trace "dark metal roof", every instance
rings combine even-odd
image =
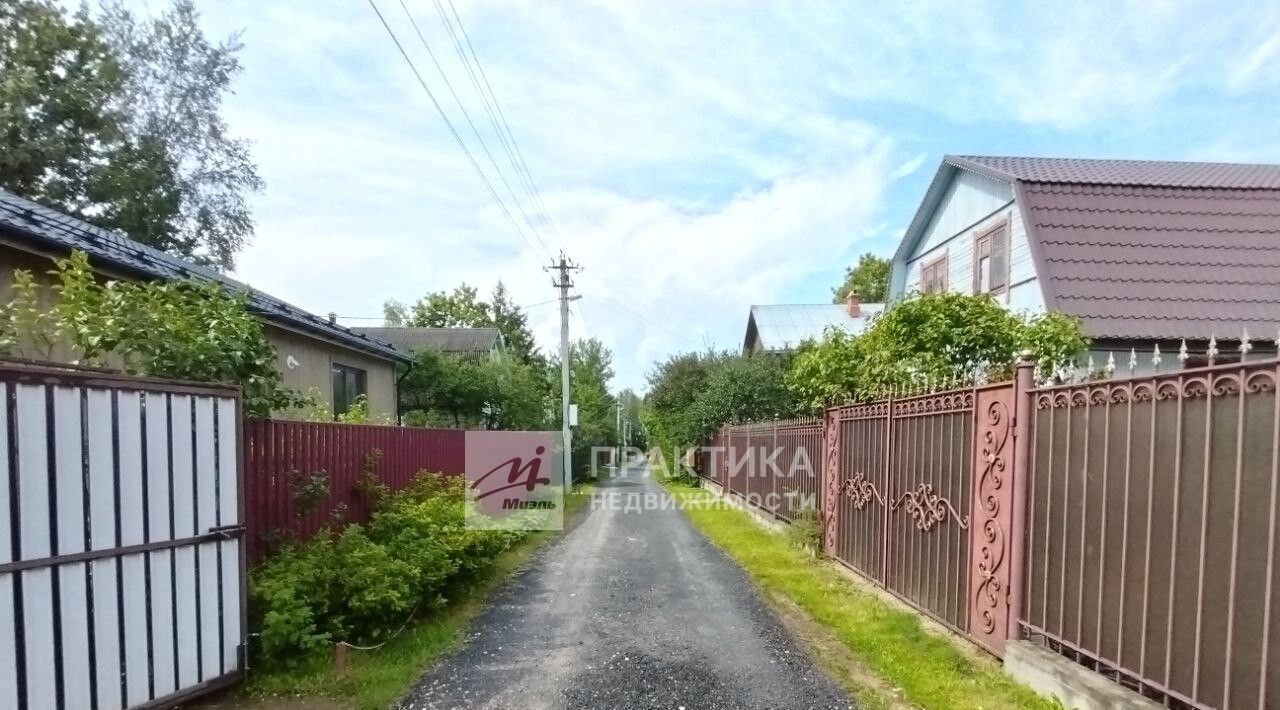
[[[398,349],[406,353],[428,348],[434,348],[448,353],[471,354],[488,353],[503,340],[498,328],[439,328],[417,327],[354,327],[354,331],[390,343]]]
[[[1280,165],[1129,160],[1021,157],[983,156],[946,156],[945,162],[1002,180],[1044,183],[1097,184],[1183,188],[1264,189],[1280,189]]]
[[[213,281],[235,291],[246,291],[250,309],[273,322],[314,334],[360,351],[395,361],[407,361],[406,357],[389,344],[356,332],[236,281],[214,270],[196,265],[128,238],[48,208],[4,190],[0,188],[0,231],[56,252],[84,251],[99,268],[105,266],[142,278]]]

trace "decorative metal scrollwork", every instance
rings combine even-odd
[[[837,532],[836,502],[839,490],[838,479],[839,475],[840,423],[838,412],[830,410],[826,413],[824,435],[826,450],[822,475],[824,487],[823,512],[823,541],[825,549],[830,551],[835,543]]]
[[[974,389],[959,390],[914,397],[894,402],[894,416],[905,416],[917,414],[942,413],[954,411],[962,411],[972,408],[974,401]]]
[[[996,628],[996,612],[1002,600],[1006,539],[1002,528],[1000,504],[1006,466],[1004,450],[1010,438],[1011,424],[1008,406],[1002,401],[993,401],[988,407],[982,426],[982,470],[977,481],[978,510],[983,516],[980,543],[976,551],[977,569],[980,579],[974,589],[974,600],[982,621],[982,634],[992,634]],[[1054,407],[1060,401],[1055,396]],[[1083,396],[1083,391],[1075,394]]]
[[[844,481],[841,485],[842,492],[851,502],[855,510],[863,510],[872,499],[877,500],[881,506],[885,506],[885,501],[871,481],[862,472],[858,472],[851,478]]]
[[[926,533],[947,520],[952,516],[963,530],[968,528],[968,517],[960,515],[948,500],[935,492],[932,484],[922,483],[913,490],[907,491],[890,505],[890,510],[895,512],[903,506],[914,520],[917,528]]]

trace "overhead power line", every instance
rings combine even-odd
[[[537,252],[536,248],[521,228],[485,173],[424,79],[402,44],[373,0],[368,0],[370,6],[373,10],[392,41],[422,88],[426,93],[455,140],[463,150],[474,169],[510,224],[531,251]]]
[[[435,0],[438,11],[455,44],[456,48],[481,99],[489,117],[507,150],[508,156],[518,173],[523,176],[526,186],[543,218],[551,228],[559,245],[563,246],[563,240],[555,223],[551,218],[536,182],[531,172],[499,102],[494,92],[458,12],[452,0],[447,0],[454,20],[457,24],[458,34],[454,33],[449,18],[439,0]],[[475,67],[474,73],[465,58],[469,55]],[[466,47],[465,53],[458,36],[460,34]]]
[[[336,315],[337,318],[343,320],[376,320],[381,321],[386,319],[386,316],[364,316]],[[539,302],[517,307],[520,311],[526,311],[536,307],[556,303],[559,299],[553,299],[545,301]]]
[[[549,249],[509,181],[501,169],[454,87],[443,67],[435,55],[404,0],[399,0],[400,6],[414,31],[446,86],[480,146],[501,181],[534,237],[542,247],[545,255],[549,255]]]

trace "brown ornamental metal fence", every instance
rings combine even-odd
[[[1280,359],[1226,364],[1141,377],[1033,387],[1031,363],[1020,363],[1015,382],[852,404],[828,409],[822,424],[795,425],[790,436],[821,452],[819,502],[824,550],[835,560],[999,656],[1014,638],[1034,641],[1173,708],[1280,708],[1280,623],[1273,618],[1277,592],[1277,522],[1280,500]],[[722,448],[719,464],[702,470],[733,492],[786,518],[787,512],[760,502],[789,485],[757,462],[734,469],[744,450],[772,444],[783,430],[766,423],[727,428],[711,443]]]
[[[700,451],[698,469],[703,475],[720,485],[726,492],[740,497],[752,505],[768,512],[786,522],[791,522],[806,511],[813,513],[819,508],[819,475],[822,468],[822,420],[815,418],[801,418],[723,427]]]
[[[1012,385],[983,386],[840,407],[827,411],[829,447],[836,452],[826,471],[825,546],[832,557],[956,631],[968,633],[997,652],[1003,648],[1004,631],[996,614],[983,615],[981,602],[994,598],[997,608],[1005,585],[994,575],[975,575],[971,567],[975,548],[986,557],[982,567],[1001,567],[1006,553],[993,550],[992,543],[1004,544],[1008,521],[1001,518],[1002,527],[986,523],[991,514],[975,495],[981,486],[987,496],[1000,486],[986,460],[975,462],[975,434],[1002,429],[1002,435],[991,440],[1007,444]],[[993,420],[988,413],[996,405],[998,414]],[[993,513],[1007,516],[1008,506]]]
[[[1034,422],[1030,468],[1026,591],[1021,620],[1026,633],[1084,664],[1172,705],[1214,708],[1264,708],[1280,706],[1280,665],[1271,650],[1280,640],[1273,617],[1276,565],[1277,468],[1280,463],[1280,404],[1276,396],[1278,364],[1271,362],[1187,370],[1160,376],[1045,388],[1032,391]]]

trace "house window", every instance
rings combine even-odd
[[[358,397],[367,395],[366,383],[367,379],[365,370],[335,363],[332,367],[333,399],[333,411],[335,415],[347,413]]]
[[[998,293],[1007,287],[1009,272],[1009,230],[1006,222],[997,227],[977,236],[975,242],[974,267],[974,293]]]
[[[923,293],[945,292],[947,288],[947,257],[945,253],[942,256],[921,266],[921,277],[920,288]]]

